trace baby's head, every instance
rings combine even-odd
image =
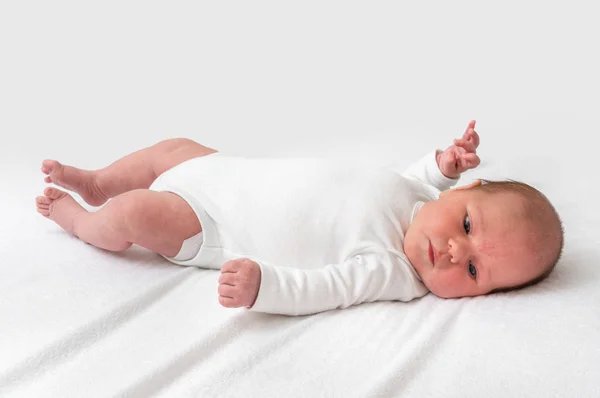
[[[551,273],[561,255],[563,246],[563,232],[562,223],[555,209],[544,195],[535,189],[523,183],[511,181],[493,182],[479,180],[471,185],[442,192],[439,199],[424,203],[415,216],[406,233],[404,243],[405,254],[429,290],[437,296],[448,298],[480,295],[521,288],[539,282]]]

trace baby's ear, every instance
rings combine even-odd
[[[461,186],[454,189],[456,190],[461,190],[468,189],[480,186],[482,185],[482,180],[478,179],[472,183],[464,186]]]
[[[440,193],[440,197],[445,194],[452,191],[459,191],[476,187],[481,186],[483,182],[479,179],[470,184],[443,191]]]

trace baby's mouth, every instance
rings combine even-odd
[[[429,245],[428,252],[429,258],[433,266],[435,266],[435,261],[434,250],[431,241],[429,241]]]

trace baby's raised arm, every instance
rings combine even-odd
[[[447,178],[458,179],[462,173],[468,170],[476,167],[480,164],[480,160],[476,152],[476,150],[479,145],[479,136],[475,130],[475,122],[474,120],[469,123],[465,132],[462,137],[454,140],[453,144],[443,151],[437,151],[436,156],[436,161],[440,170]]]
[[[412,165],[402,173],[403,176],[418,180],[424,183],[435,187],[441,191],[447,190],[456,184],[462,172],[477,167],[480,163],[480,159],[476,152],[479,142],[479,137],[474,129],[475,121],[471,121],[462,137],[454,140],[454,144],[450,146],[444,151],[438,150],[427,155]]]

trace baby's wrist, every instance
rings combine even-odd
[[[435,153],[436,165],[437,163],[438,168],[441,172],[440,162],[441,156],[443,152],[444,151],[442,151],[438,149]]]

